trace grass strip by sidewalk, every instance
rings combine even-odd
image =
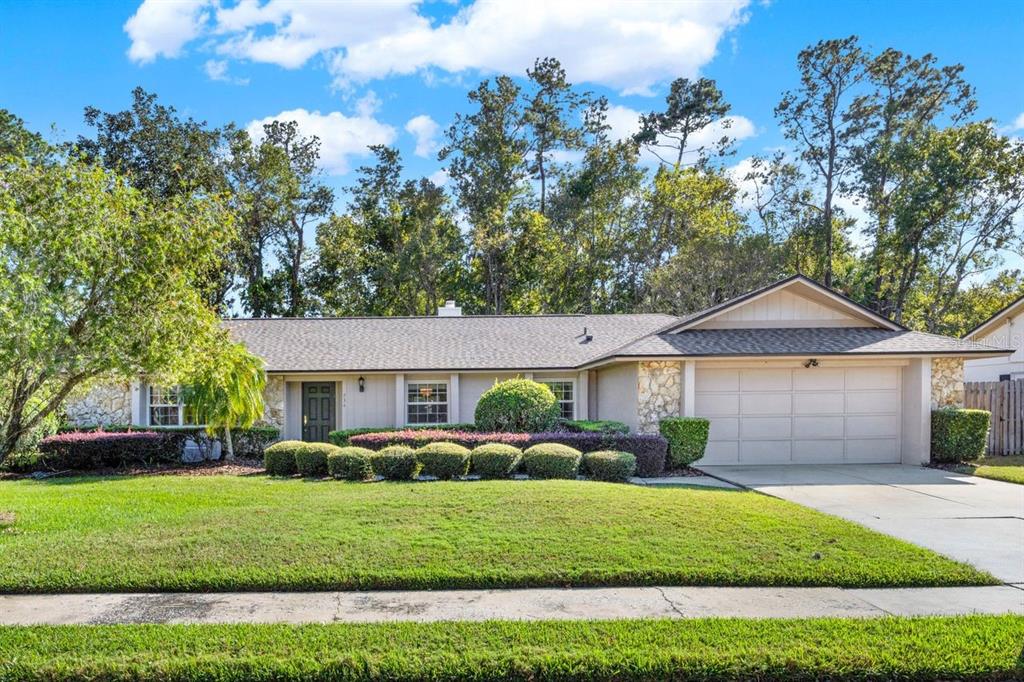
[[[409,623],[350,625],[159,625],[22,627],[0,628],[0,681],[15,682],[34,680],[288,680],[420,679],[449,680],[577,680],[756,679],[760,680],[947,679],[1008,680],[1024,677],[1021,649],[1024,644],[1024,616],[970,616],[966,617],[898,619],[737,620],[733,619],[563,622]]]
[[[174,591],[412,589],[573,586],[686,585],[835,586],[860,587],[992,584],[995,579],[977,569],[836,517],[756,493],[723,490],[667,489],[579,481],[518,481],[367,484],[226,476],[190,477],[152,476],[133,478],[93,478],[0,482],[0,510],[14,515],[0,534],[0,592]]]

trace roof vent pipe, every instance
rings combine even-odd
[[[447,300],[444,306],[438,307],[437,317],[462,317],[462,308],[456,305],[456,301],[452,300]]]

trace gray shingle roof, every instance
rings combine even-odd
[[[660,314],[610,315],[487,316],[225,320],[224,324],[235,339],[244,342],[251,351],[263,358],[269,371],[398,371],[472,369],[565,369],[584,365],[622,346],[661,329],[678,318]],[[593,338],[586,343],[582,338],[584,327]]]
[[[615,351],[613,356],[630,357],[671,355],[705,356],[734,355],[821,355],[840,354],[861,355],[884,354],[931,354],[936,353],[963,354],[999,352],[1001,349],[969,341],[914,331],[892,331],[874,328],[844,327],[820,328],[715,329],[707,330],[688,330],[677,333],[649,335]]]

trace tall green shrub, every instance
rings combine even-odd
[[[475,421],[477,429],[481,431],[529,432],[543,432],[552,429],[558,421],[560,415],[556,398],[549,387],[531,380],[515,379],[497,383],[482,395],[475,410]]]
[[[991,413],[985,410],[971,409],[944,408],[931,412],[931,461],[938,463],[954,463],[978,459],[985,453],[990,425]]]
[[[669,462],[676,467],[683,467],[688,465],[704,456],[709,434],[709,420],[704,418],[690,417],[670,417],[659,421],[659,430],[661,434],[669,442]]]

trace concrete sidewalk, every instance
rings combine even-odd
[[[119,623],[310,623],[407,621],[558,620],[721,617],[760,618],[857,617],[1024,613],[1024,588],[1008,586],[901,589],[664,587],[380,592],[95,594],[0,596],[0,625],[114,624]]]

